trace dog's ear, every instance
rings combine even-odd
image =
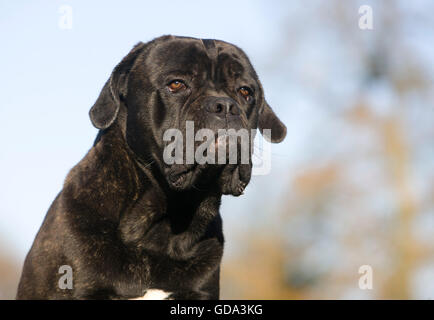
[[[258,125],[259,131],[263,134],[267,141],[274,143],[279,143],[285,138],[287,129],[285,125],[279,119],[265,100],[259,112]],[[271,129],[271,137],[267,135],[264,135],[263,130],[265,129]]]
[[[144,44],[140,42],[132,49],[114,69],[109,79],[105,84],[100,94],[95,103],[90,110],[89,114],[92,124],[99,129],[106,129],[115,121],[119,112],[120,105],[127,95],[128,77],[130,71],[137,57],[142,51]]]

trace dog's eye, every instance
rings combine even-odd
[[[253,94],[252,90],[248,87],[245,86],[240,88],[239,87],[238,91],[246,100],[250,100],[248,99],[251,98]]]
[[[173,80],[168,84],[168,88],[170,92],[175,93],[186,88],[186,85],[180,80]]]

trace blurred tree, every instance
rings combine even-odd
[[[0,300],[5,299],[14,299],[16,292],[18,284],[20,273],[20,267],[17,262],[13,259],[11,254],[8,254],[6,249],[0,241]]]
[[[424,29],[434,30],[434,24],[425,8],[402,1],[368,1],[374,9],[374,31],[361,31],[357,25],[359,1],[310,2],[304,7],[290,8],[283,24],[286,35],[274,51],[279,55],[268,64],[268,71],[277,79],[276,84],[293,82],[286,99],[292,94],[307,102],[300,105],[311,109],[292,113],[300,117],[286,124],[290,128],[304,122],[309,129],[298,155],[299,159],[288,174],[289,183],[279,211],[265,215],[268,219],[244,231],[245,237],[240,245],[245,250],[237,257],[226,261],[223,269],[227,295],[240,298],[290,299],[309,298],[373,298],[406,299],[416,297],[414,281],[421,266],[432,264],[434,260],[434,230],[423,239],[414,232],[421,226],[416,221],[434,221],[428,216],[434,214],[434,111],[433,107],[434,53],[431,48],[427,55],[426,41],[433,40],[433,33],[427,33]],[[372,265],[374,273],[374,290],[362,290],[358,287],[359,267],[366,264]],[[434,293],[434,279],[425,285]],[[316,21],[306,25],[305,21]]]

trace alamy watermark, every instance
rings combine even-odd
[[[58,284],[59,288],[63,290],[68,289],[70,290],[73,289],[73,274],[72,267],[68,265],[63,265],[59,267],[58,273],[63,275],[58,279]]]
[[[70,30],[72,29],[73,21],[73,14],[72,7],[69,5],[61,5],[58,10],[59,15],[58,26],[60,29],[65,30]]]
[[[360,6],[358,11],[361,15],[358,22],[358,25],[361,30],[372,30],[373,28],[373,10],[371,6],[367,5],[364,5]]]
[[[363,290],[372,290],[373,288],[373,271],[372,266],[368,265],[362,265],[361,267],[360,265],[358,272],[363,275],[361,276],[360,277],[358,283],[360,289]]]
[[[271,148],[270,144],[265,142],[264,139],[271,140],[271,129],[263,129],[262,134],[263,138],[257,140],[258,144],[255,144],[256,129],[249,130],[242,128],[237,130],[233,129],[218,129],[217,133],[211,129],[205,128],[200,129],[195,132],[193,121],[186,121],[185,136],[181,130],[173,128],[166,130],[163,135],[163,141],[169,142],[164,149],[163,154],[163,159],[167,165],[180,164],[250,164],[250,151],[255,149],[261,151],[256,153],[252,161],[252,174],[261,175],[268,174],[271,168]],[[200,143],[195,149],[196,142]]]

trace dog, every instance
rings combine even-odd
[[[67,175],[63,188],[52,204],[25,260],[16,299],[144,299],[156,297],[163,299],[219,299],[219,279],[224,240],[219,210],[222,195],[240,196],[250,180],[252,168],[251,149],[247,163],[218,164],[178,163],[167,164],[163,152],[170,142],[163,139],[164,132],[172,128],[184,131],[188,122],[194,123],[195,132],[206,127],[215,132],[220,129],[272,130],[267,139],[274,143],[282,142],[286,134],[286,128],[266,102],[262,86],[247,56],[240,48],[223,41],[169,35],[157,38],[147,43],[138,43],[114,69],[89,113],[92,124],[99,130],[93,146],[86,155]],[[62,266],[70,267],[72,285],[66,288],[62,286],[59,271]],[[216,150],[220,140],[216,139],[212,150]]]

